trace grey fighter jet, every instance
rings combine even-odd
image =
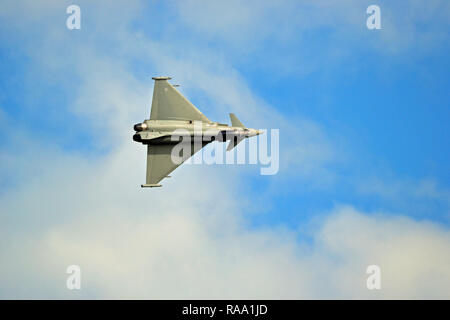
[[[204,115],[168,82],[171,77],[152,77],[155,81],[150,119],[134,125],[135,134],[133,136],[134,141],[147,145],[147,162],[146,183],[140,187],[162,187],[158,183],[185,161],[206,145],[214,140],[221,141],[230,140],[227,151],[232,149],[245,138],[259,135],[261,131],[245,127],[232,112],[230,116],[232,126],[211,121]],[[184,137],[184,142],[188,141],[190,152],[182,152],[178,161],[173,161],[172,152],[175,146],[183,141]]]

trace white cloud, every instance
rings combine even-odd
[[[450,221],[450,191],[440,184],[433,178],[414,179],[400,178],[392,174],[386,174],[376,177],[371,177],[358,181],[356,187],[357,192],[363,196],[370,196],[380,198],[386,203],[395,204],[399,210],[410,212],[410,215],[414,215],[420,212],[422,217],[427,218],[433,215],[436,217],[436,213],[430,210],[430,208],[437,208],[440,213],[439,218],[446,222]]]
[[[216,51],[189,47],[180,58],[178,53],[184,49],[182,45],[153,40],[136,32],[132,32],[123,27],[136,13],[139,4],[131,4],[114,34],[103,25],[111,27],[116,19],[120,5],[101,3],[91,6],[81,3],[82,12],[91,19],[83,32],[89,27],[88,33],[80,37],[64,28],[58,29],[54,23],[59,15],[59,6],[45,6],[46,18],[39,26],[42,31],[39,42],[32,41],[21,47],[34,63],[28,74],[31,96],[35,86],[37,73],[45,81],[64,89],[72,101],[68,105],[68,111],[84,123],[98,146],[114,148],[117,139],[128,140],[130,124],[148,117],[152,84],[150,75],[160,74],[174,76],[174,82],[182,84],[181,89],[187,96],[205,102],[200,107],[210,119],[222,122],[229,122],[227,112],[235,112],[244,123],[251,127],[280,129],[281,147],[281,167],[284,172],[291,167],[296,174],[308,177],[315,175],[310,181],[315,184],[328,183],[333,180],[333,174],[325,168],[331,160],[339,157],[337,148],[331,141],[320,125],[304,117],[288,118],[277,110],[277,106],[271,106],[253,93],[242,76],[230,62]],[[37,9],[30,20],[23,19],[15,23],[19,25],[18,29],[25,33],[30,23],[34,23],[39,15]],[[63,106],[47,105],[42,112],[54,113]],[[103,18],[103,11],[113,12],[111,20]],[[142,71],[136,72],[135,68],[148,70],[145,77],[140,76]],[[11,15],[17,14],[15,5],[10,6]],[[290,142],[289,137],[295,137],[295,145]],[[114,51],[107,50],[112,42]],[[67,122],[71,119],[60,119]]]
[[[245,200],[245,194],[235,187],[234,192],[221,184],[236,186],[236,181],[209,170],[208,185],[198,179],[206,168],[183,168],[176,174],[177,183],[167,183],[163,189],[150,193],[137,187],[143,165],[125,170],[131,162],[139,162],[140,154],[135,148],[128,147],[95,163],[84,166],[78,161],[69,162],[70,171],[56,164],[63,158],[58,156],[50,163],[55,169],[49,174],[40,175],[38,180],[4,196],[2,200],[2,246],[0,252],[1,296],[5,298],[56,298],[60,297],[119,298],[448,298],[450,294],[450,255],[447,249],[450,244],[450,232],[432,223],[414,221],[405,217],[362,213],[350,207],[338,208],[311,230],[312,242],[298,242],[299,233],[281,226],[268,227],[264,229],[247,229],[240,206],[241,200]],[[74,294],[65,288],[65,268],[72,263],[82,267],[82,291]],[[380,265],[382,272],[382,290],[373,292],[365,289],[366,267],[372,264]]]
[[[431,52],[445,43],[450,5],[446,0],[433,0],[425,4],[421,1],[412,0],[400,3],[389,1],[381,1],[377,3],[381,8],[382,30],[369,31],[366,26],[366,8],[374,1],[349,0],[339,1],[317,0],[313,1],[285,0],[274,3],[270,1],[210,1],[206,2],[191,0],[174,3],[174,9],[182,25],[194,33],[196,37],[189,37],[189,41],[195,44],[206,43],[206,47],[213,44],[228,52],[235,60],[250,64],[257,64],[259,69],[269,69],[271,77],[280,77],[304,75],[313,72],[322,72],[345,62],[351,71],[355,66],[353,60],[355,51],[365,55],[372,51],[383,56],[398,56],[414,58],[416,52]],[[329,43],[327,50],[321,50],[322,46],[317,46],[317,40],[319,44]],[[259,55],[267,58],[259,60]]]

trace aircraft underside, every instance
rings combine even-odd
[[[134,125],[135,134],[133,136],[134,141],[147,145],[147,159],[146,182],[142,187],[161,187],[158,183],[185,161],[212,141],[219,141],[223,142],[230,140],[226,151],[231,150],[246,138],[258,135],[262,132],[258,130],[247,128],[241,123],[233,113],[230,114],[231,126],[211,121],[203,114],[167,81],[170,77],[154,77],[155,83],[152,102],[150,118],[141,123]],[[190,143],[182,149],[181,155],[175,145],[183,141]],[[196,131],[196,125],[204,126],[202,130]],[[177,161],[174,161],[173,153],[179,156]],[[184,131],[184,136],[179,133]]]

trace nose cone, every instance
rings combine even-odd
[[[252,132],[252,136],[257,136],[265,132],[262,130],[253,129]]]
[[[249,129],[249,132],[248,137],[251,137],[259,135],[263,133],[263,131],[261,130],[253,129]]]

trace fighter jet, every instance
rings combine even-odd
[[[259,130],[246,128],[233,113],[230,112],[231,126],[211,121],[203,114],[176,89],[175,85],[169,84],[170,77],[152,77],[155,82],[151,108],[150,119],[134,125],[135,134],[133,136],[134,141],[147,145],[147,159],[146,182],[140,187],[162,187],[158,183],[185,161],[209,143],[213,141],[225,141],[230,140],[226,151],[232,150],[240,142],[246,138],[256,136],[263,133]],[[182,152],[178,161],[173,161],[172,154],[173,148],[184,139],[189,141],[190,152]]]

